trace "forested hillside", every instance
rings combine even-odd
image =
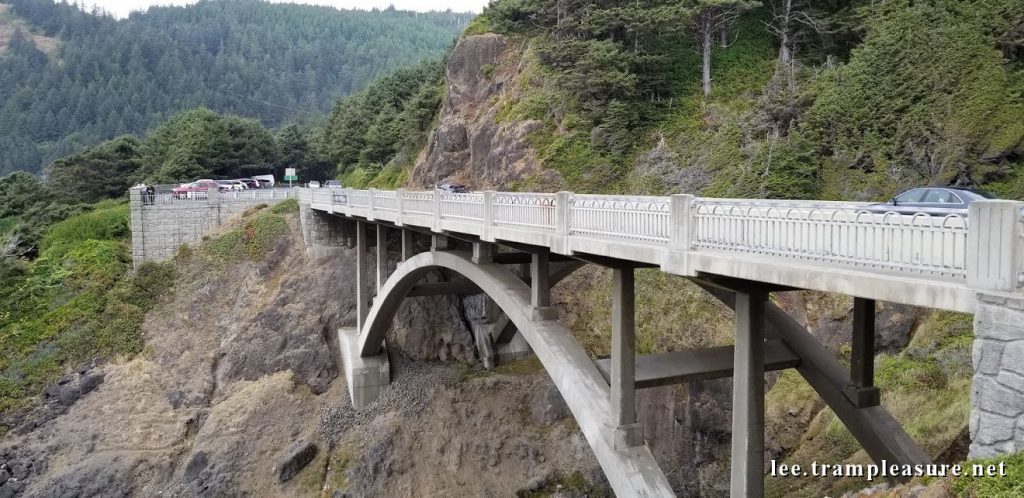
[[[518,188],[661,193],[680,190],[705,195],[864,200],[884,198],[909,185],[934,184],[986,187],[1007,198],[1024,197],[1024,0],[946,0],[873,2],[865,0],[654,0],[599,2],[588,0],[503,0],[492,3],[467,29],[467,35],[491,32],[506,35],[520,47],[512,89],[505,85],[497,98],[497,122],[541,123],[527,138],[546,173],[519,182]],[[496,67],[479,67],[480,79],[494,78]],[[355,158],[336,156],[346,173]],[[347,138],[333,138],[336,150]]]
[[[341,11],[331,8],[241,0],[204,1],[187,7],[158,7],[119,21],[99,11],[84,12],[72,6],[50,0],[2,0],[0,10],[0,36],[7,31],[9,36],[0,45],[0,173],[18,170],[37,172],[54,159],[124,133],[140,134],[182,110],[199,106],[257,119],[271,128],[296,120],[313,121],[339,97],[356,91],[384,73],[428,57],[437,58],[449,47],[471,18],[468,14],[393,11]]]

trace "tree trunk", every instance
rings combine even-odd
[[[785,71],[786,80],[788,88],[791,92],[795,87],[795,79],[794,74],[792,40],[791,34],[792,4],[792,0],[783,0],[783,12],[781,16],[779,30],[780,38],[779,61],[781,70]]]
[[[711,59],[712,37],[712,24],[709,16],[701,20],[702,49],[703,67],[702,71],[703,89],[705,98],[709,97],[711,93]]]
[[[792,59],[792,53],[790,35],[790,25],[792,0],[783,0],[783,11],[779,28],[780,38],[780,44],[779,59],[782,64],[788,66]]]

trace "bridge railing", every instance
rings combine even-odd
[[[493,194],[492,217],[493,225],[498,226],[531,229],[547,232],[554,232],[556,225],[556,195],[543,193],[511,193],[499,192]]]
[[[850,265],[883,270],[914,273],[959,279],[966,278],[967,219],[957,215],[941,217],[918,214],[908,216],[895,213],[874,213],[851,207],[836,207],[790,204],[706,203],[696,199],[694,206],[693,235],[692,245],[697,249],[715,250],[807,260],[821,263]]]
[[[630,197],[574,194],[570,199],[568,229],[570,235],[581,235],[590,237],[618,239],[664,245],[669,243],[671,236],[670,197],[634,196]]]
[[[972,203],[970,217],[958,215],[938,216],[868,212],[862,203],[698,198],[684,194],[665,197],[587,195],[562,192],[556,194],[493,192],[459,194],[431,191],[334,190],[345,195],[332,197],[327,188],[300,192],[300,199],[333,206],[333,211],[359,215],[439,229],[465,230],[486,239],[496,237],[527,243],[549,243],[555,251],[619,248],[606,254],[628,255],[653,264],[665,260],[665,253],[709,255],[747,255],[824,266],[844,267],[956,282],[967,282],[971,288],[1014,290],[1024,285],[1024,222],[1020,203],[1008,201],[981,201]]]
[[[450,219],[482,222],[484,219],[484,194],[480,193],[439,193],[439,214],[441,219]]]

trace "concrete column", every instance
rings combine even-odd
[[[481,236],[481,240],[491,242],[495,241],[491,235],[491,227],[493,226],[494,212],[493,206],[495,191],[489,190],[483,193],[484,215],[483,219],[484,223],[483,233]]]
[[[692,195],[677,194],[670,197],[670,223],[671,229],[668,258],[662,269],[666,271],[682,275],[690,275],[687,254],[690,249],[692,239],[691,232],[693,227],[691,211],[693,199]]]
[[[974,372],[971,393],[971,412],[969,424],[971,440],[969,458],[985,458],[1016,453],[1024,451],[1024,325],[1024,296],[1017,294],[983,294],[978,295],[979,300],[974,319],[974,337],[972,360]]]
[[[396,206],[396,217],[395,224],[400,227],[403,226],[403,215],[402,215],[404,208],[404,197],[405,189],[401,188],[396,190],[395,200]]]
[[[357,329],[361,332],[366,321],[369,311],[368,266],[366,222],[360,221],[356,221],[356,296],[357,318]]]
[[[488,264],[493,263],[496,250],[495,244],[484,242],[477,242],[473,244],[473,249],[472,260],[474,264]]]
[[[637,422],[635,403],[635,277],[634,268],[613,268],[611,367],[610,371],[611,422],[614,429],[614,446],[618,449],[626,448],[643,444],[642,427]]]
[[[969,206],[969,225],[967,245],[967,287],[979,290],[1012,292],[1024,287],[1024,222],[1021,215],[1024,203],[1013,201],[988,200],[972,202]]]
[[[407,229],[401,229],[401,258],[403,262],[414,256],[414,231]]]
[[[764,464],[764,331],[766,294],[759,292],[737,292],[735,299],[736,334],[734,352],[734,370],[732,408],[731,483],[731,497],[759,497],[763,495]]]
[[[562,254],[569,254],[568,239],[570,233],[571,211],[571,202],[572,192],[564,191],[560,191],[556,193],[555,204],[555,237],[552,243],[552,249],[555,253]]]
[[[435,251],[438,250],[449,250],[453,248],[453,244],[451,240],[448,236],[437,234],[432,234],[432,242],[431,249]]]
[[[533,310],[533,320],[550,320],[556,318],[555,310],[550,306],[550,272],[549,268],[550,254],[548,249],[543,248],[531,254],[530,276],[531,280],[531,302]]]
[[[880,402],[880,393],[873,383],[874,361],[875,323],[875,301],[870,299],[854,298],[853,332],[851,344],[852,348],[850,375],[850,382],[844,389],[844,394],[857,407],[877,406]]]
[[[386,236],[387,227],[381,224],[376,224],[376,291],[375,295],[379,295],[383,285],[386,280],[387,249]]]

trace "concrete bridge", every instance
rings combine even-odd
[[[1021,202],[989,201],[972,203],[968,216],[873,214],[852,203],[699,198],[687,195],[656,197],[489,192],[462,194],[431,192],[336,189],[298,189],[306,250],[325,257],[342,247],[356,248],[357,328],[338,332],[351,401],[360,408],[373,402],[390,380],[384,337],[397,308],[406,296],[485,293],[496,308],[474,334],[485,365],[521,337],[532,348],[566,401],[618,496],[670,496],[672,491],[646,445],[635,413],[635,389],[701,379],[733,377],[731,487],[733,496],[760,496],[764,488],[764,373],[769,370],[795,368],[831,408],[874,460],[898,464],[929,464],[929,459],[881,404],[873,379],[875,304],[878,300],[975,314],[974,379],[971,421],[971,456],[987,456],[1024,450],[1024,384],[1024,223]],[[652,267],[689,278],[735,310],[735,346],[637,357],[634,352],[634,269]],[[555,282],[586,263],[613,269],[612,358],[595,362],[554,318],[549,291]],[[851,367],[842,366],[804,327],[769,300],[770,293],[801,289],[854,295]],[[390,276],[384,273],[388,230],[401,231],[401,262]],[[435,285],[419,282],[432,269],[448,269],[465,280]],[[431,236],[431,251],[415,254],[413,236]],[[377,261],[371,266],[368,248],[376,246]]]

